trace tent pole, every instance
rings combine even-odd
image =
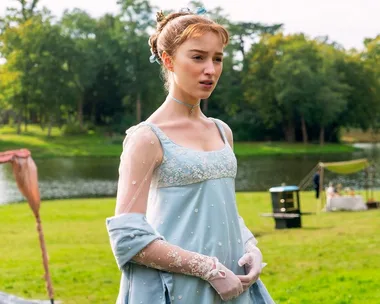
[[[366,196],[366,202],[367,204],[368,200],[369,194],[368,196],[369,188],[368,182],[369,180],[369,171],[367,167],[365,170],[365,174],[366,178],[365,180]]]
[[[299,184],[298,187],[299,187],[301,191],[302,190],[309,184],[312,179],[311,177],[318,169],[319,165],[317,164],[304,178]]]
[[[376,181],[375,177],[376,179],[376,174],[375,167],[373,167],[372,173],[373,173],[371,177],[372,177],[372,196],[374,201],[376,201],[376,199],[374,197],[375,179]]]
[[[319,165],[320,170],[321,168],[320,175],[319,191],[320,199],[318,201],[319,203],[317,205],[317,214],[319,214],[322,207],[321,207],[323,203],[323,198],[324,194],[323,189],[324,189],[323,185],[324,179],[324,169],[322,165]]]

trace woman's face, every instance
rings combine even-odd
[[[200,99],[207,99],[215,88],[221,74],[223,66],[223,46],[222,39],[216,34],[212,32],[208,32],[200,37],[188,39],[176,50],[173,60],[173,68],[172,66],[174,91],[178,91],[189,98]]]

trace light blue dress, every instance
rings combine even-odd
[[[122,272],[121,284],[117,304],[167,304],[171,303],[188,304],[216,304],[220,303],[247,304],[265,304],[274,303],[263,283],[259,280],[237,298],[227,302],[223,301],[209,283],[199,278],[181,274],[170,273],[139,265],[130,261],[132,257],[153,240],[163,239],[184,249],[215,257],[228,268],[238,275],[245,274],[244,267],[238,267],[238,259],[244,255],[244,244],[252,235],[238,214],[235,197],[235,182],[237,163],[234,153],[229,145],[221,122],[213,118],[225,143],[223,148],[216,151],[202,152],[177,145],[162,132],[155,124],[144,122],[137,126],[149,126],[159,139],[163,150],[163,160],[160,166],[156,168],[151,186],[146,217],[140,214],[124,214],[107,219],[107,227],[116,261]]]

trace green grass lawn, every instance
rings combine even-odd
[[[0,128],[0,151],[23,148],[27,148],[31,151],[34,158],[59,157],[71,157],[75,156],[79,157],[88,156],[102,157],[115,156],[120,156],[122,149],[122,144],[123,136],[109,137],[104,136],[101,134],[95,134],[68,136],[63,136],[57,128],[53,128],[52,137],[46,137],[46,130],[43,132],[39,126],[30,125],[32,126],[28,126],[28,132],[24,132],[19,135],[16,134],[16,130],[14,128],[6,127]]]
[[[269,192],[238,193],[237,197],[239,210],[247,225],[257,237],[267,265],[261,277],[277,303],[306,303],[340,304],[357,303],[374,304],[380,301],[380,210],[353,212],[322,213],[302,217],[303,229],[275,230],[273,218],[260,217],[259,213],[271,211]],[[105,225],[105,217],[112,215],[114,211],[114,198],[107,199],[79,199],[44,202],[41,211],[56,299],[62,300],[64,304],[114,303],[118,290],[120,275],[111,252]],[[0,229],[0,290],[28,298],[47,298],[44,284],[41,257],[33,216],[27,204],[15,204],[0,207],[1,224]],[[316,211],[317,204],[312,192],[303,192],[301,196],[302,211]]]
[[[39,126],[30,125],[27,132],[17,135],[15,129],[8,126],[0,128],[0,151],[23,148],[30,149],[34,158],[52,157],[95,156],[95,157],[112,156],[119,157],[121,152],[122,147],[123,135],[119,135],[112,137],[107,137],[102,134],[94,134],[71,136],[62,136],[58,128],[53,128],[52,137],[46,137],[46,130],[43,132]],[[305,145],[301,143],[291,144],[280,142],[253,142],[243,143],[237,142],[234,147],[236,156],[252,156],[298,154],[318,154],[353,152],[356,148],[345,144],[327,144],[323,146],[312,144]]]

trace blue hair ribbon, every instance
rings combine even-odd
[[[155,63],[155,62],[159,64],[159,65],[161,64],[159,60],[159,59],[156,54],[152,54],[149,59],[150,63]]]
[[[199,15],[203,15],[207,13],[207,10],[203,7],[197,7],[196,14]]]

